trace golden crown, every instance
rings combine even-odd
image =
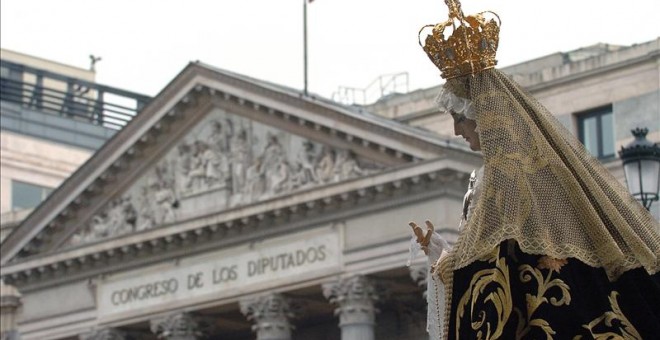
[[[500,21],[498,15],[489,11],[479,13],[475,15],[464,16],[460,4],[457,0],[444,0],[449,9],[449,20],[435,25],[427,25],[421,28],[419,34],[419,43],[432,61],[440,70],[442,78],[449,79],[470,74],[474,74],[487,69],[493,68],[497,63],[495,58],[499,40]],[[422,30],[432,26],[432,33],[427,36],[423,46],[421,40]],[[445,29],[451,26],[453,31],[449,37],[445,39]],[[487,20],[483,15],[488,13],[494,15],[498,20],[491,19]]]

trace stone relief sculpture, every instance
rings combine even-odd
[[[107,210],[102,213],[93,216],[86,229],[81,233],[75,235],[71,243],[83,243],[90,242],[115,235],[125,234],[134,230],[137,220],[137,212],[131,201],[130,196],[125,196],[111,201],[108,206]]]
[[[339,181],[360,176],[367,174],[359,165],[357,161],[356,156],[352,151],[348,150],[342,150],[337,153],[337,158],[335,162],[334,175],[334,181]]]
[[[154,215],[155,208],[152,204],[152,202],[149,191],[147,187],[142,187],[140,191],[141,192],[139,198],[137,199],[138,211],[138,221],[136,224],[136,231],[140,231],[147,230],[153,228],[156,224],[155,213]]]
[[[333,177],[333,173],[335,165],[335,151],[326,146],[323,146],[322,153],[319,161],[316,163],[315,170],[318,182],[323,183],[328,183]]]
[[[142,178],[137,181],[124,195],[111,201],[104,210],[93,216],[85,227],[69,241],[73,245],[150,229],[175,222],[178,218],[220,209],[243,205],[315,186],[367,175],[382,168],[376,164],[358,159],[354,153],[348,150],[336,150],[249,120],[217,112],[202,122]]]
[[[175,169],[177,188],[178,192],[183,192],[189,184],[188,178],[192,165],[192,150],[191,146],[184,141],[177,146],[177,154],[175,158],[172,162]]]
[[[243,200],[242,202],[247,202],[254,201],[264,193],[266,185],[265,174],[263,163],[263,156],[258,156],[251,165],[247,168],[245,176],[246,180],[246,189],[244,193]]]
[[[241,129],[234,138],[231,139],[230,155],[231,159],[231,169],[232,185],[235,193],[239,193],[245,191],[246,181],[246,173],[250,163],[251,153],[250,155],[247,133],[246,129]]]
[[[309,184],[316,183],[318,180],[315,167],[315,148],[314,144],[308,141],[303,141],[302,148],[297,155],[296,160],[296,164],[294,168],[294,175],[291,180],[292,188],[295,189],[299,187],[304,187]]]
[[[151,202],[153,203],[152,208],[153,212],[152,216],[155,223],[159,225],[172,222],[176,219],[175,207],[176,209],[178,205],[178,201],[174,189],[174,176],[171,176],[168,172],[168,168],[163,166],[157,166],[155,172],[156,176],[150,178],[151,184],[149,189],[152,198]]]
[[[230,120],[226,120],[226,127],[223,127],[223,124],[219,121],[216,120],[211,123],[212,129],[211,133],[207,139],[208,143],[213,151],[217,153],[224,153],[229,150],[229,142],[230,138],[233,133],[233,126]]]

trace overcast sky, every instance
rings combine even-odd
[[[66,0],[2,0],[0,12],[0,47],[85,68],[89,67],[89,54],[103,57],[97,65],[97,82],[149,95],[156,95],[190,61],[198,60],[225,69],[299,89],[303,87],[302,0]],[[309,90],[329,98],[340,86],[363,88],[381,75],[408,72],[410,90],[441,84],[439,73],[418,46],[417,35],[420,26],[446,20],[447,10],[443,0],[315,0],[308,7],[309,63]],[[506,66],[561,51],[568,51],[597,43],[628,45],[650,41],[660,36],[660,0],[605,1],[601,0],[462,0],[464,12],[470,14],[485,10],[495,11],[502,20],[498,58],[500,66]]]

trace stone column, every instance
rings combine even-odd
[[[17,324],[17,315],[18,308],[21,304],[21,295],[15,287],[10,285],[5,285],[3,281],[0,281],[0,339],[12,340],[19,339],[19,336]]]
[[[375,340],[375,334],[374,330],[375,322],[375,316],[378,311],[374,305],[378,298],[374,283],[364,276],[356,276],[333,283],[323,284],[323,294],[332,303],[339,306],[335,310],[335,315],[339,315],[340,320],[339,325],[341,329],[341,340]]]
[[[291,306],[291,300],[280,294],[272,294],[270,295],[240,301],[240,307],[241,311],[247,318],[255,323],[252,327],[252,330],[257,333],[257,340],[291,340],[293,327],[290,322],[294,315]]]
[[[120,330],[113,328],[101,328],[103,329],[98,329],[79,335],[79,340],[124,340],[128,339],[126,333]]]
[[[176,313],[154,319],[150,321],[151,331],[157,335],[158,339],[171,340],[195,340],[204,338],[206,332],[210,331],[210,327],[211,325],[206,318],[199,317],[190,313]]]

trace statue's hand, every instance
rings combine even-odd
[[[429,252],[428,247],[432,237],[434,230],[434,226],[428,219],[425,223],[427,227],[426,235],[421,227],[420,227],[414,222],[410,222],[409,224],[413,230],[413,232],[416,238],[417,243],[420,244],[421,248],[427,256]]]
[[[409,224],[413,230],[414,235],[411,240],[411,257],[408,262],[414,260],[415,248],[419,249],[421,248],[428,257],[431,264],[437,261],[445,251],[449,251],[451,247],[445,239],[438,233],[434,231],[435,227],[429,220],[425,221],[426,227],[426,232],[414,222],[410,222]]]

